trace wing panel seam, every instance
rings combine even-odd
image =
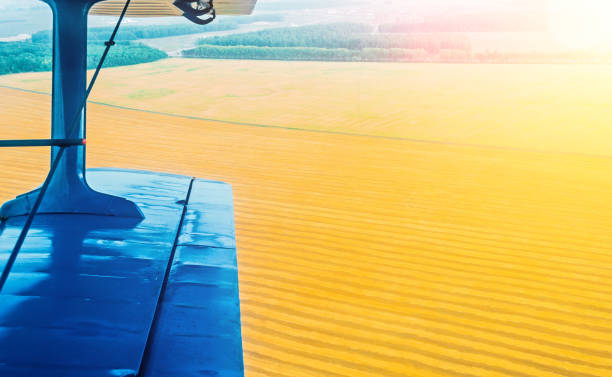
[[[149,330],[146,343],[138,370],[137,376],[142,377],[145,375],[146,369],[154,340],[154,335],[157,328],[159,318],[170,274],[175,258],[177,248],[179,245],[179,238],[182,231],[184,220],[186,215],[193,186],[196,179],[193,177],[190,182],[189,188],[186,195],[181,216],[176,233],[172,249],[168,261],[163,280],[152,321]]]

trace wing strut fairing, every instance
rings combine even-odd
[[[87,14],[136,17],[184,16],[199,24],[206,24],[215,19],[216,15],[237,15],[250,14],[253,10],[256,0],[130,0],[126,9],[126,0],[42,0],[49,4],[54,11],[53,58],[52,134],[53,140],[85,140],[85,115],[83,97],[86,91],[87,29]],[[138,208],[129,201],[95,192],[87,184],[85,176],[85,145],[79,145],[67,149],[55,175],[49,185],[49,196],[40,207],[40,213],[82,213],[98,215],[130,217],[143,217]],[[0,210],[0,219],[31,214],[40,190],[34,190],[4,204]],[[52,162],[64,147],[56,143],[52,148]]]
[[[54,140],[62,139],[85,140],[85,104],[91,88],[87,88],[87,12],[93,0],[44,0],[52,7],[54,15],[53,52],[52,122],[51,135]],[[22,195],[4,204],[0,209],[0,219],[29,215],[37,212],[43,214],[74,213],[121,217],[142,218],[142,212],[134,203],[123,198],[104,194],[94,190],[87,184],[85,166],[85,144],[68,147],[59,145],[52,146],[51,155],[51,166],[55,169],[41,188]],[[125,15],[126,1],[124,1],[119,20]],[[43,201],[38,200],[42,196],[43,188],[47,193]],[[111,42],[118,29],[119,23],[111,35]]]

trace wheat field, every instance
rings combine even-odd
[[[227,181],[234,189],[245,364],[247,377],[272,376],[485,376],[612,376],[612,159],[608,104],[612,66],[479,66],[169,60],[158,63],[104,70],[88,110],[88,165],[146,169]],[[49,126],[49,95],[4,87],[0,88],[1,138],[47,137]],[[47,149],[0,150],[0,200],[4,200],[34,187],[42,180],[49,163]],[[0,76],[0,84],[43,92],[49,91],[48,73]]]

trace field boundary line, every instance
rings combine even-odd
[[[152,110],[134,108],[97,101],[88,101],[88,103],[124,110],[140,112],[156,115],[185,119],[218,123],[240,126],[274,129],[333,135],[358,137],[394,141],[399,141],[423,144],[428,144],[459,147],[477,148],[484,149],[520,152],[526,152],[542,154],[551,154],[573,156],[579,156],[593,158],[612,159],[612,155],[595,154],[580,152],[568,152],[551,150],[480,144],[443,141],[379,135],[365,134],[319,129],[311,129],[254,123],[208,118],[181,114],[161,112]],[[51,96],[51,93],[0,84],[0,88],[13,90],[42,95]]]

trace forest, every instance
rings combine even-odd
[[[439,33],[390,34],[376,33],[371,25],[352,23],[338,23],[295,27],[270,29],[254,32],[204,38],[199,41],[200,47],[183,51],[183,56],[189,57],[233,59],[312,60],[337,61],[427,61],[435,57],[450,61],[464,61],[470,57],[471,45],[469,39],[459,34]]]
[[[116,38],[117,45],[111,49],[105,63],[105,67],[110,67],[150,62],[166,58],[167,54],[160,50],[138,43],[137,40],[217,31],[234,30],[245,24],[260,22],[278,22],[284,19],[283,15],[265,14],[234,18],[222,18],[215,22],[204,27],[199,25],[187,23],[166,25],[130,26],[124,26],[120,28]],[[29,40],[22,42],[0,42],[0,74],[27,72],[47,71],[52,69],[52,30],[44,30],[33,34]],[[103,41],[107,40],[112,33],[113,27],[93,27],[88,29],[88,68],[94,68],[104,48]]]
[[[457,34],[432,33],[408,34],[399,35],[395,34],[375,33],[372,26],[364,24],[342,23],[336,24],[313,25],[298,27],[270,29],[249,33],[210,37],[200,40],[200,45],[241,46],[274,47],[311,47],[333,49],[347,49],[356,50],[369,48],[388,49],[396,48],[424,50],[431,53],[436,53],[441,50],[446,49],[469,51],[471,48],[469,40],[465,37]]]
[[[204,38],[199,41],[199,46],[182,52],[183,56],[188,58],[229,59],[346,61],[379,62],[422,62],[445,63],[500,63],[505,64],[528,63],[612,63],[612,54],[575,52],[533,51],[504,52],[473,49],[471,40],[467,33],[455,32],[420,32],[404,30],[425,30],[409,24],[380,25],[377,31],[373,26],[356,23],[335,23],[283,28],[266,29],[261,31]],[[515,28],[537,28],[537,24],[525,23],[521,25],[515,23],[496,25],[501,30]],[[486,24],[482,23],[464,27],[462,30],[477,30],[481,27],[487,28]],[[442,27],[437,28],[432,25],[432,30],[442,30]],[[461,29],[461,23],[452,26]]]
[[[34,72],[50,70],[52,65],[52,58],[51,49],[48,45],[25,42],[0,42],[0,75],[3,74],[25,72]]]
[[[52,49],[50,43],[34,43],[30,41],[26,42],[0,42],[0,75],[13,73],[28,72],[48,71],[52,69]],[[164,52],[138,43],[130,42],[124,42],[118,44],[111,49],[105,62],[105,67],[110,67],[143,63],[150,62],[166,58],[167,54]],[[102,53],[105,47],[101,42],[90,42],[88,45],[88,57],[87,62],[88,68],[95,68]]]

